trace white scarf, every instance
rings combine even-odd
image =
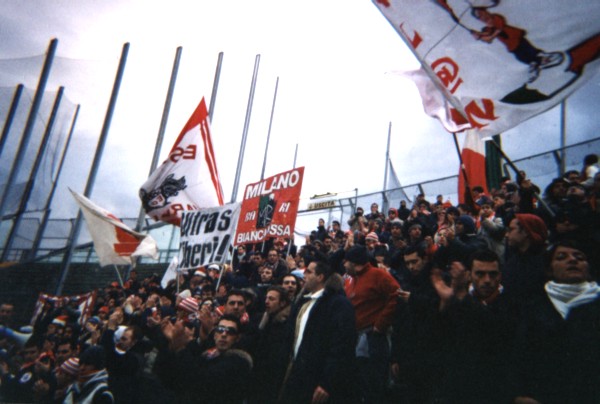
[[[595,282],[586,282],[575,284],[561,284],[550,281],[545,284],[545,289],[552,303],[561,316],[565,319],[572,308],[588,303],[596,299],[600,296],[600,286]]]

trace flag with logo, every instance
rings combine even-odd
[[[234,246],[245,244],[262,242],[270,238],[292,238],[294,230],[303,180],[304,167],[299,167],[276,175],[246,186],[240,212],[234,240]]]
[[[464,168],[469,185],[471,189],[476,186],[481,186],[484,190],[484,192],[487,196],[488,192],[486,173],[486,164],[485,145],[483,140],[478,136],[474,130],[467,130],[461,153],[461,159],[464,166],[459,173],[458,178],[458,195],[460,203],[465,203],[465,192],[466,186],[462,170]]]
[[[134,231],[112,214],[94,203],[84,196],[70,189],[73,196],[81,209],[87,224],[88,229],[93,241],[95,250],[100,262],[100,266],[113,265],[129,265],[134,263],[136,257],[140,256],[158,259],[158,249],[156,241],[149,234],[142,234]]]
[[[181,211],[186,210],[197,210],[203,208],[223,205],[223,194],[212,144],[208,113],[204,97],[184,127],[165,161],[150,176],[140,189],[139,193],[145,212],[155,220],[179,225],[181,220]]]
[[[427,113],[440,119],[447,130],[455,132],[471,127],[482,137],[490,136],[507,130],[555,105],[589,80],[600,69],[600,2],[581,0],[572,1],[550,0],[535,3],[515,0],[374,0],[375,4],[412,50],[422,65],[421,71],[412,74],[423,98]],[[442,93],[442,97],[432,92]]]

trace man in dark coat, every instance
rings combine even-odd
[[[287,290],[280,286],[270,286],[266,293],[265,302],[265,311],[259,326],[256,348],[254,354],[255,364],[252,374],[252,393],[250,402],[260,404],[276,403],[286,369],[288,357],[286,340],[287,334],[287,321],[290,314],[290,298]]]
[[[291,359],[283,389],[282,402],[289,403],[356,403],[356,392],[354,388],[356,331],[354,310],[350,302],[344,295],[341,277],[326,263],[312,261],[304,271],[305,289],[308,293],[292,311],[289,341],[291,350]]]

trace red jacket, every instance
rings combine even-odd
[[[374,267],[368,264],[363,270],[355,275],[347,277],[345,283],[345,292],[354,307],[356,316],[356,326],[359,331],[369,327],[374,327],[381,332],[385,332],[392,323],[397,301],[398,291],[400,286],[397,282],[386,270]]]

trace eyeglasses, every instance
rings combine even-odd
[[[220,325],[215,328],[215,333],[221,334],[225,334],[234,336],[238,335],[238,330],[233,327],[228,327]]]
[[[283,284],[286,285],[296,285],[296,282],[294,281],[284,281]]]

